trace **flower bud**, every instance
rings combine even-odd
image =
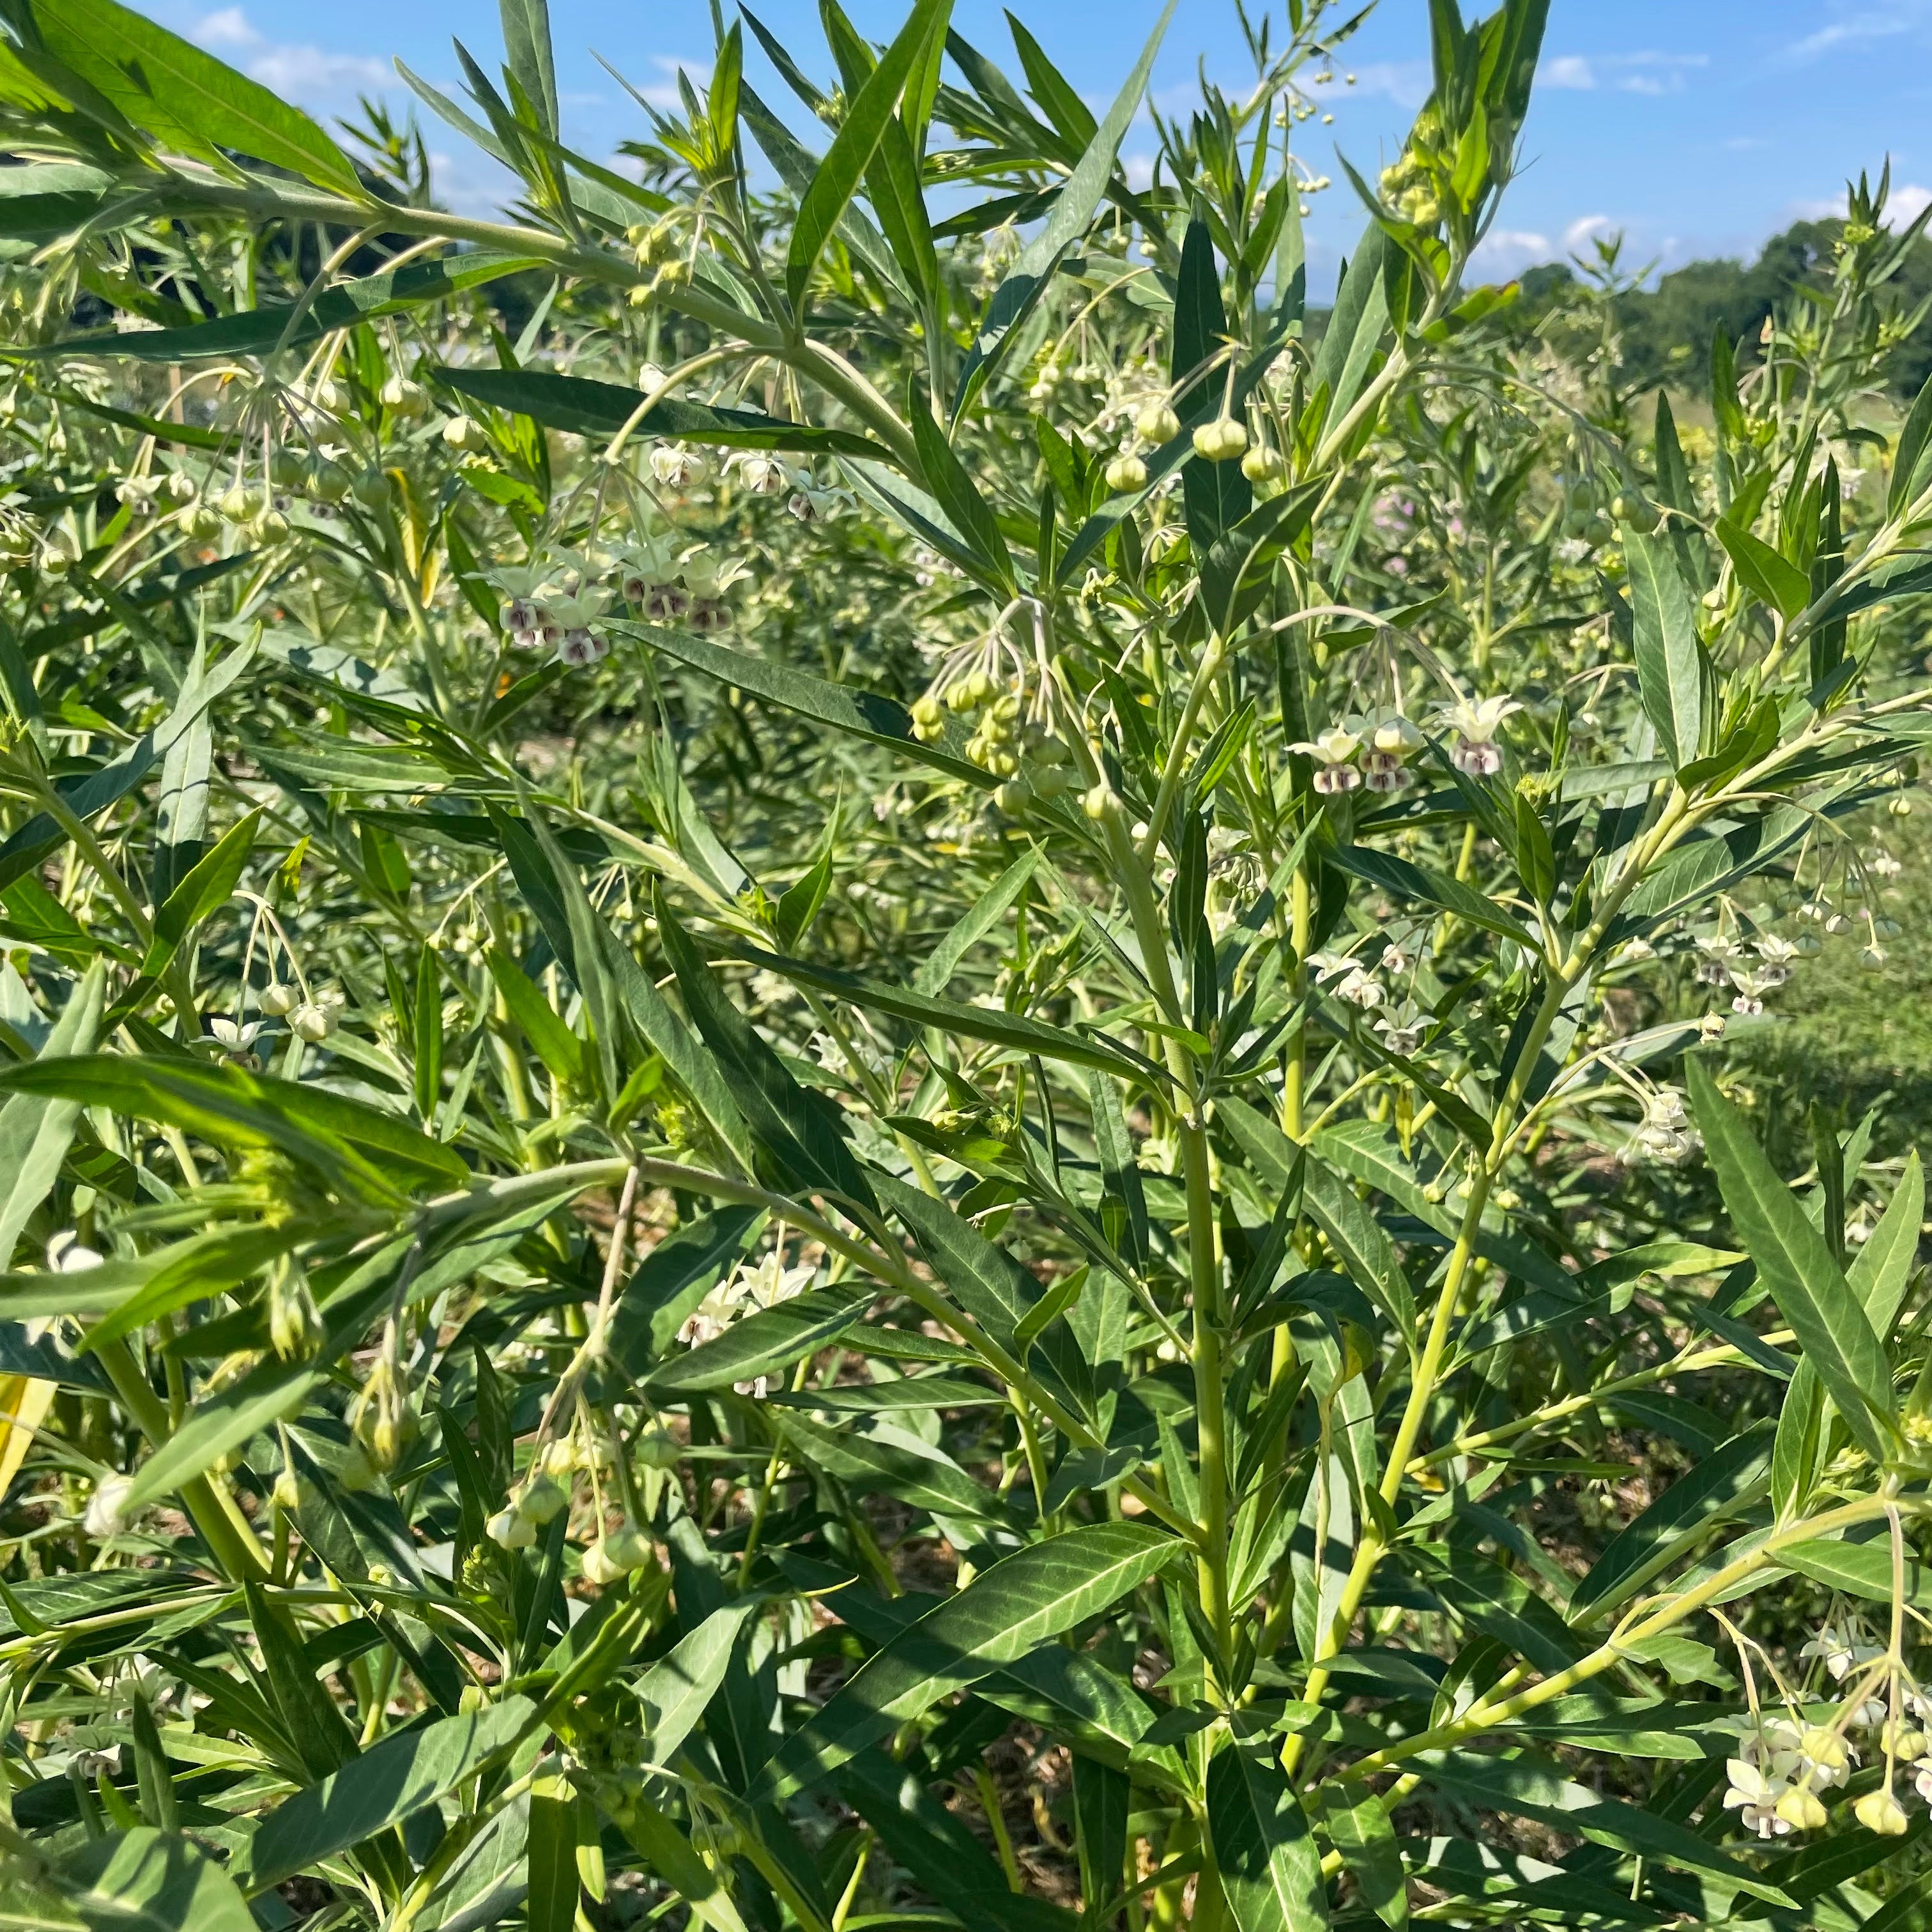
[[[1242,460],[1242,473],[1251,483],[1259,484],[1276,482],[1284,474],[1286,466],[1280,452],[1270,444],[1257,443],[1250,448]]]
[[[362,472],[352,478],[350,488],[357,502],[366,508],[376,509],[385,506],[389,500],[392,486],[386,472],[380,470]]]
[[[506,1508],[489,1518],[484,1527],[489,1538],[506,1550],[514,1550],[530,1547],[536,1543],[537,1534],[536,1526],[514,1508]]]
[[[459,450],[475,446],[482,440],[479,427],[472,419],[461,413],[449,417],[444,423],[442,431],[442,440],[447,446]]]
[[[1099,821],[1119,810],[1120,798],[1103,780],[1088,790],[1083,797],[1083,810],[1090,819]]]
[[[1144,440],[1156,446],[1163,445],[1180,435],[1181,426],[1178,416],[1168,403],[1162,399],[1144,403],[1137,412],[1135,421],[1136,430]]]
[[[278,1018],[289,1016],[299,1003],[299,994],[295,987],[280,982],[271,981],[261,989],[257,1001],[259,1010],[266,1016]]]
[[[133,1478],[114,1474],[97,1484],[87,1508],[82,1525],[88,1536],[102,1540],[117,1534],[126,1528],[129,1519],[125,1500],[133,1486]]]
[[[581,1560],[581,1574],[585,1581],[601,1587],[617,1582],[626,1572],[606,1549],[605,1540],[601,1538],[586,1548]]]
[[[1789,1790],[1780,1798],[1775,1809],[1775,1816],[1796,1831],[1812,1831],[1822,1828],[1827,1822],[1827,1814],[1822,1803],[1814,1792],[1802,1788]]]
[[[546,1525],[569,1504],[568,1492],[557,1482],[548,1475],[539,1475],[528,1484],[514,1505],[520,1514],[538,1526]]]
[[[311,1045],[326,1040],[335,1030],[338,1010],[332,1005],[309,1002],[296,1006],[290,1016],[290,1028],[299,1038]]]
[[[216,506],[221,517],[228,523],[238,524],[248,523],[257,512],[261,506],[258,494],[238,482],[224,494]]]
[[[1807,1727],[1801,1736],[1799,1748],[1802,1753],[1819,1766],[1833,1770],[1844,1768],[1849,1761],[1844,1741],[1832,1730],[1819,1725]]]
[[[314,1500],[314,1487],[309,1480],[286,1466],[277,1476],[270,1495],[272,1503],[286,1514],[292,1514]]]
[[[636,1570],[653,1562],[655,1552],[650,1538],[628,1521],[616,1532],[608,1533],[601,1540],[607,1556],[622,1573]]]
[[[309,494],[319,500],[332,504],[340,502],[350,490],[351,480],[349,471],[340,463],[328,458],[318,458],[310,466],[306,486]]]
[[[1130,454],[1118,455],[1106,466],[1105,478],[1108,489],[1118,494],[1139,490],[1145,486],[1148,478],[1147,465],[1139,457]]]
[[[1908,1828],[1907,1815],[1889,1790],[1874,1790],[1858,1800],[1853,1808],[1857,1820],[1868,1829],[1884,1836],[1902,1836]]]

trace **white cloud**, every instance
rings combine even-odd
[[[1902,0],[1902,4],[1867,8],[1846,15],[1789,44],[1783,51],[1785,59],[1800,62],[1814,60],[1841,48],[1856,48],[1907,33],[1925,22],[1926,8],[1912,0]]]
[[[1886,206],[1887,226],[1898,230],[1909,226],[1932,201],[1932,190],[1923,185],[1908,183],[1898,184],[1892,189]]]
[[[1584,56],[1573,55],[1553,57],[1544,63],[1537,77],[1544,87],[1590,92],[1598,85],[1592,62]]]
[[[1430,64],[1424,61],[1372,62],[1353,70],[1354,82],[1351,86],[1338,71],[1335,80],[1324,87],[1310,87],[1310,93],[1330,100],[1352,94],[1383,96],[1409,110],[1418,110],[1428,98],[1433,84]]]
[[[1710,57],[1702,53],[1673,54],[1651,49],[1618,54],[1586,56],[1575,54],[1552,56],[1543,62],[1538,72],[1539,83],[1546,87],[1574,91],[1594,91],[1600,88],[1649,97],[1683,92],[1689,72],[1708,66]]]
[[[1530,266],[1552,260],[1553,252],[1549,236],[1540,232],[1525,230],[1492,229],[1472,252],[1472,265],[1484,274],[1506,278],[1514,275]]]
[[[205,46],[244,46],[260,44],[262,37],[248,21],[243,10],[238,4],[209,15],[202,20],[194,30],[194,38]]]
[[[1622,224],[1606,214],[1592,214],[1574,219],[1564,230],[1562,238],[1562,247],[1565,254],[1573,254],[1584,250],[1598,238],[1604,238],[1617,230]]]
[[[202,45],[230,53],[248,75],[279,94],[299,101],[339,98],[349,93],[380,90],[393,83],[394,74],[387,64],[375,57],[330,52],[314,45],[269,44],[238,4],[204,16],[193,30],[193,37]]]

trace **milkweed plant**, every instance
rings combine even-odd
[[[514,178],[501,219],[446,211],[417,126],[374,104],[336,134],[117,0],[0,4],[0,1921],[24,1928],[784,1932],[1450,1926],[1913,1928],[1932,1919],[1932,1307],[1916,1268],[1924,1182],[1889,1117],[1843,1120],[1751,1054],[1794,982],[1896,946],[1928,708],[1932,394],[1894,400],[1898,359],[1925,319],[1897,290],[1921,231],[1861,179],[1821,265],[1750,343],[1713,344],[1708,393],[1636,392],[1620,370],[1618,248],[1537,300],[1471,273],[1522,149],[1547,0],[1429,8],[1432,89],[1393,158],[1310,162],[1360,15],[1314,0],[1242,16],[1252,78],[1154,127],[1152,173],[1122,162],[1169,15],[1099,117],[1018,22],[995,58],[922,0],[883,46],[823,0],[824,52],[794,56],[748,8],[604,161],[567,144],[543,0],[504,0],[500,69],[458,49],[461,100],[404,70],[421,104]],[[1354,232],[1330,308],[1310,308],[1303,236],[1318,206]]]

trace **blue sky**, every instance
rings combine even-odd
[[[1622,229],[1632,260],[1667,266],[1705,254],[1745,254],[1795,217],[1828,211],[1847,176],[1892,158],[1900,206],[1914,213],[1932,191],[1932,0],[1554,0],[1538,96],[1526,135],[1526,171],[1512,188],[1480,267],[1492,276],[1584,246],[1592,232]],[[488,0],[335,0],[326,8],[272,0],[200,5],[194,0],[140,0],[156,16],[324,116],[351,112],[358,90],[378,89],[405,102],[390,56],[454,92],[453,35],[493,69],[500,56],[498,13]],[[649,97],[666,88],[680,62],[701,72],[711,44],[707,0],[550,0],[564,114],[574,145],[600,156],[638,128],[642,116],[592,56],[601,53]],[[1393,151],[1428,84],[1426,0],[1384,0],[1336,61],[1357,82],[1334,88],[1332,127],[1313,120],[1298,130],[1300,151],[1312,169],[1334,176],[1336,146],[1366,172]],[[1160,0],[1018,0],[1014,8],[1082,93],[1098,104],[1111,98],[1157,14]],[[1155,76],[1156,101],[1179,112],[1195,97],[1195,64],[1231,89],[1249,72],[1231,0],[1181,0]],[[496,189],[490,166],[433,121],[428,130],[448,200],[479,210]],[[764,0],[760,15],[815,75],[830,76],[813,0]],[[1360,217],[1341,185],[1316,199],[1310,262],[1316,270],[1351,244]],[[956,0],[955,26],[1017,75],[998,0]],[[846,0],[861,29],[883,39],[903,14],[904,0]],[[754,49],[748,60],[755,85],[775,104],[789,97]],[[1138,129],[1126,144],[1130,156],[1151,152],[1150,136]]]

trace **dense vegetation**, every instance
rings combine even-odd
[[[0,661],[0,1692],[7,1713],[0,1923],[104,1932],[696,1924],[724,1932],[1489,1925],[1907,1928],[1927,1916],[1932,1342],[1910,1117],[1842,1114],[1785,1048],[1889,1017],[1828,993],[1910,947],[1932,518],[1932,390],[1898,408],[1920,244],[1863,182],[1748,346],[1715,332],[1706,382],[1647,364],[1616,274],[1521,292],[1462,284],[1514,168],[1545,9],[1431,10],[1436,87],[1397,160],[1355,193],[1366,224],[1318,333],[1304,301],[1304,91],[1354,23],[1318,0],[1251,28],[1253,85],[1168,123],[1148,187],[1119,166],[1160,34],[1097,120],[1020,26],[996,60],[922,0],[882,48],[825,4],[826,53],[796,58],[746,11],[616,172],[567,145],[542,0],[505,0],[501,74],[465,56],[466,102],[412,85],[524,184],[501,221],[440,211],[418,137],[377,117],[341,139],[115,0],[9,0],[4,16]]]

